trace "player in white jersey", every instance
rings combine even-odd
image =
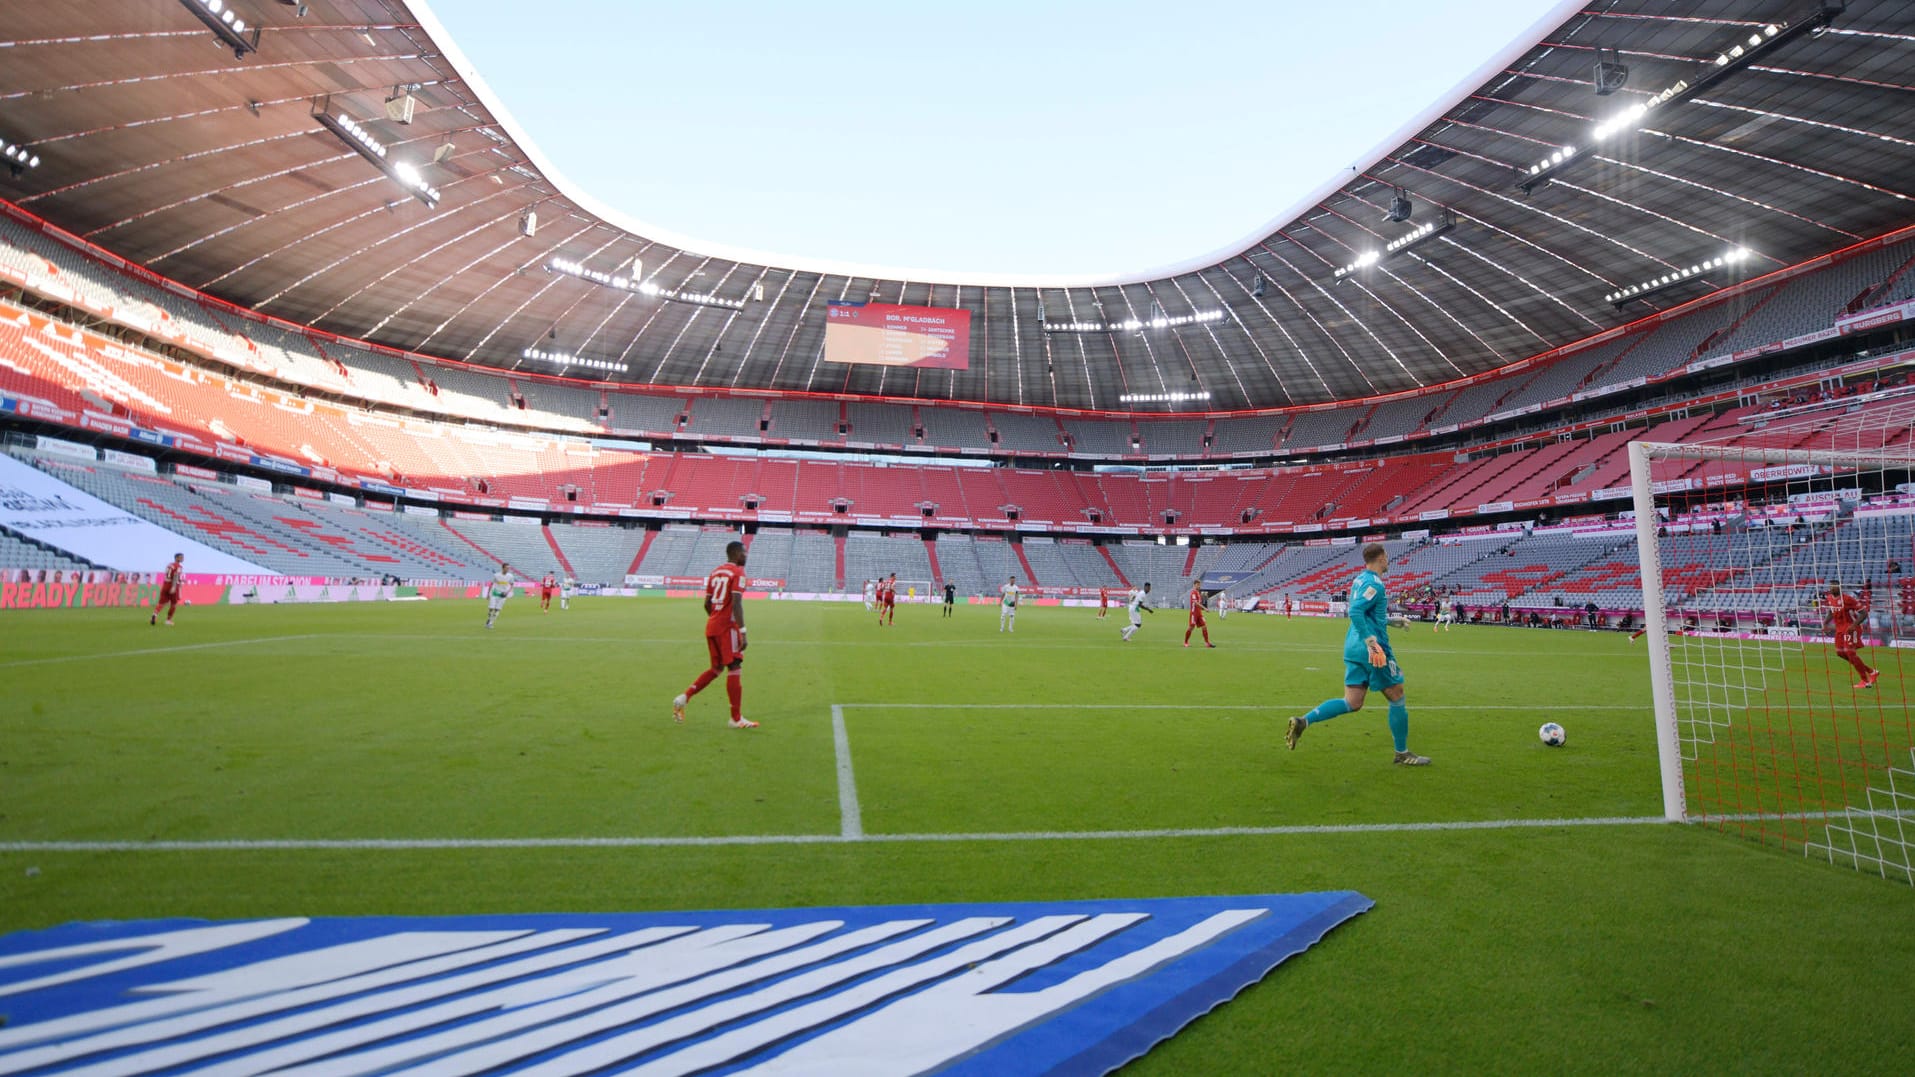
[[[577,581],[569,574],[561,580],[560,601],[561,610],[569,609],[569,599],[576,593]]]
[[[1132,590],[1127,598],[1127,608],[1130,622],[1121,632],[1122,639],[1127,643],[1142,626],[1142,612],[1154,612],[1154,608],[1147,602],[1152,586],[1150,582],[1145,582],[1141,588]]]
[[[1019,593],[1015,576],[1010,576],[1006,584],[1000,588],[1000,632],[1014,632]]]
[[[1216,595],[1214,601],[1220,620],[1227,618],[1227,614],[1231,608],[1231,601],[1226,591],[1219,591]]]
[[[863,597],[865,609],[870,611],[875,609],[875,603],[877,587],[876,581],[868,579],[863,582]]]
[[[1433,631],[1448,631],[1453,626],[1455,618],[1454,601],[1450,596],[1445,595],[1439,598],[1436,618]]]
[[[489,629],[493,628],[506,600],[512,593],[513,585],[509,564],[502,563],[498,572],[487,585],[488,612],[485,627]]]

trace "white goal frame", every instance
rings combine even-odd
[[[1654,460],[1690,454],[1680,446],[1639,441],[1630,442],[1628,450],[1644,611],[1643,626],[1649,654],[1651,684],[1665,819],[1679,822],[1687,820],[1687,801],[1680,749],[1658,539],[1658,522],[1651,471]]]
[[[1911,445],[1904,444],[1876,452],[1853,449],[1795,449],[1731,443],[1690,444],[1684,445],[1637,441],[1628,446],[1630,473],[1644,609],[1643,625],[1648,646],[1651,684],[1662,784],[1664,818],[1673,821],[1689,820],[1663,575],[1656,494],[1687,492],[1673,489],[1659,491],[1651,473],[1654,463],[1667,460],[1720,461],[1759,466],[1816,465],[1838,469],[1915,468]]]

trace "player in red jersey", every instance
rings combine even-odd
[[[1189,648],[1191,633],[1200,630],[1206,647],[1215,648],[1208,635],[1203,593],[1200,580],[1195,580],[1188,597],[1189,619],[1184,640],[1184,647]]]
[[[173,626],[175,612],[182,596],[183,580],[183,553],[176,553],[174,559],[165,567],[159,595],[155,601],[152,614],[149,619],[149,625],[157,625],[161,607],[166,607],[166,626]]]
[[[1099,587],[1099,608],[1097,616],[1098,619],[1106,619],[1109,605],[1109,589],[1106,587]]]
[[[734,541],[726,546],[727,561],[712,571],[705,583],[704,607],[708,615],[705,632],[711,664],[687,689],[673,700],[673,718],[683,723],[687,702],[714,681],[722,669],[727,674],[726,688],[730,704],[730,726],[735,729],[757,729],[758,723],[743,718],[741,668],[747,643],[741,594],[745,583],[746,548],[742,542]]]
[[[1287,619],[1293,617],[1293,603],[1291,597],[1286,594],[1284,600],[1284,612]]]
[[[880,607],[880,625],[890,625],[894,622],[896,599],[896,575],[894,571],[882,581],[879,591]]]
[[[1857,652],[1862,643],[1862,625],[1869,611],[1868,603],[1853,596],[1844,595],[1839,581],[1829,580],[1823,602],[1827,624],[1833,635],[1836,654],[1850,665],[1862,679],[1852,686],[1858,688],[1871,688],[1879,677],[1879,671],[1871,668],[1860,658]]]
[[[549,613],[552,598],[557,590],[557,582],[553,573],[547,572],[540,581],[541,608],[542,613]]]

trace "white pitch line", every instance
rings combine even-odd
[[[850,640],[777,638],[762,646],[797,647],[1015,647],[1020,650],[1106,650],[1118,644],[1102,642],[1010,642],[992,639],[928,640],[911,641],[875,639]],[[694,647],[699,638],[693,635],[667,637],[539,636],[508,635],[499,637],[513,643],[577,644],[582,643],[629,644],[681,644]],[[475,637],[460,634],[350,633],[332,638],[364,640],[410,640],[462,644]],[[1326,648],[1315,644],[1252,644],[1234,644],[1224,649],[1242,653],[1322,653]],[[1411,655],[1460,655],[1502,657],[1534,657],[1535,651],[1501,651],[1415,648]],[[1636,651],[1561,652],[1561,657],[1583,659],[1639,657]],[[1170,650],[1173,645],[1165,642],[1161,650]]]
[[[1409,833],[1638,826],[1668,823],[1662,815],[1525,819],[1471,820],[1390,823],[1317,824],[1257,827],[1171,828],[1091,831],[990,832],[743,835],[696,837],[613,837],[445,839],[252,839],[120,841],[28,841],[0,843],[0,853],[78,852],[365,851],[687,847],[907,843],[1080,841]],[[1719,825],[1726,822],[1845,819],[1847,811],[1795,812],[1695,816],[1685,822],[1696,825]],[[1915,812],[1885,813],[1913,816]]]
[[[1092,831],[972,832],[945,833],[750,835],[699,837],[619,837],[444,839],[272,839],[113,841],[56,841],[0,843],[0,853],[73,852],[326,851],[526,849],[682,847],[899,843],[1006,842],[1132,840],[1498,830],[1650,825],[1667,822],[1661,815],[1575,818],[1478,820],[1352,824],[1302,824],[1289,826],[1141,829]]]
[[[281,636],[210,642],[112,652],[106,652],[13,660],[0,663],[1,668],[61,663],[99,659],[121,658],[219,648],[323,638],[352,638],[330,636],[323,634],[301,634]]]
[[[906,710],[1156,710],[1245,711],[1281,713],[1298,713],[1315,705],[1245,704],[1234,705],[1206,704],[1078,703],[892,703],[871,702],[834,704],[834,711],[840,708]],[[1412,706],[1410,710],[1463,711],[1524,711],[1529,712],[1586,711],[1609,711],[1642,712],[1653,708],[1646,702],[1640,705],[1587,705],[1565,704],[1531,705],[1422,704]]]
[[[842,706],[835,704],[831,707],[841,819],[841,837],[845,839],[863,838],[864,833]]]

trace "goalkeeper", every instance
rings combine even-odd
[[[1389,566],[1388,550],[1378,542],[1363,546],[1364,569],[1351,584],[1348,607],[1351,626],[1345,638],[1345,693],[1342,699],[1328,699],[1307,713],[1290,719],[1285,734],[1286,744],[1292,751],[1310,725],[1361,709],[1370,689],[1380,690],[1389,702],[1388,721],[1395,748],[1394,764],[1408,766],[1428,766],[1430,759],[1408,751],[1408,720],[1403,675],[1390,648],[1387,629],[1393,623],[1402,628],[1407,622],[1403,617],[1389,617],[1383,577]]]

